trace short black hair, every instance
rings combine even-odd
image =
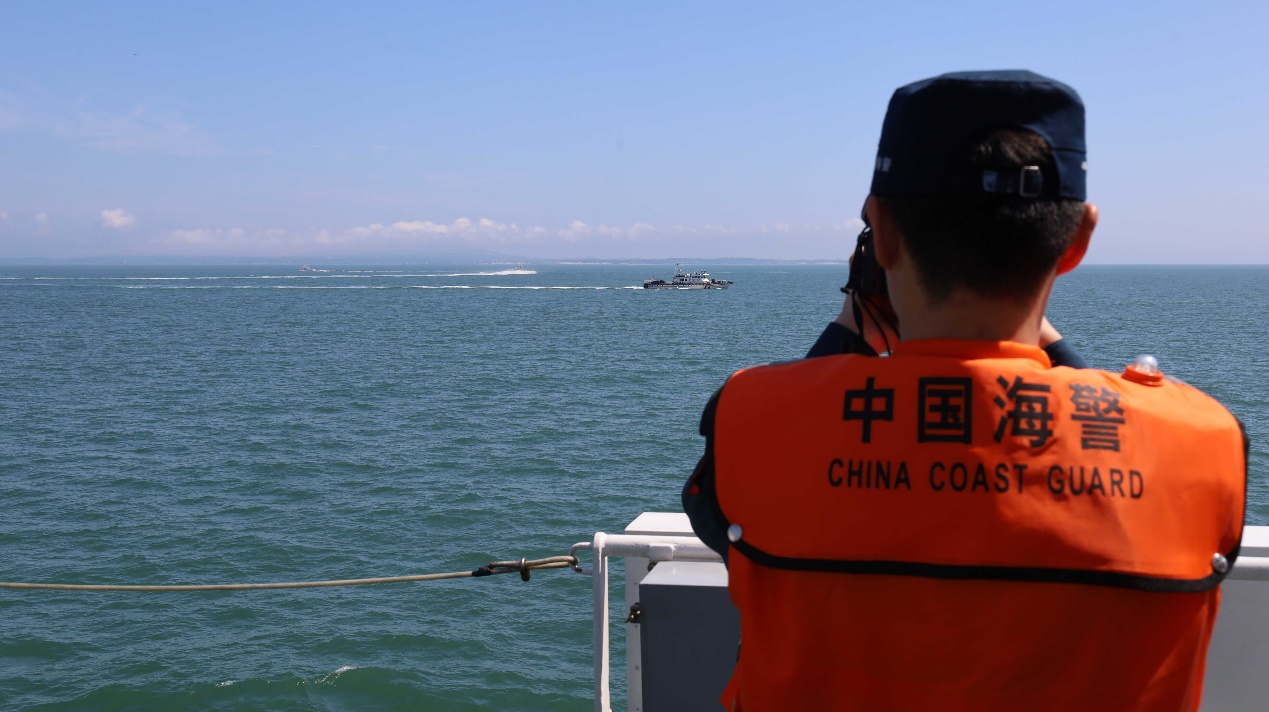
[[[891,209],[902,243],[913,260],[926,295],[935,303],[945,300],[954,291],[962,288],[982,297],[1025,299],[1034,296],[1046,274],[1053,269],[1069,247],[1081,223],[1085,207],[1082,200],[1053,198],[1047,199],[986,193],[924,196],[887,196],[880,199]],[[972,135],[960,145],[949,163],[961,169],[948,174],[987,170],[1018,173],[1024,166],[1038,166],[1046,177],[1055,171],[1053,154],[1047,142],[1037,134],[1021,129],[1001,128]]]

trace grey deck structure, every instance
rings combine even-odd
[[[649,571],[647,558],[626,557],[626,612],[638,602],[638,623],[626,623],[628,700],[628,712],[670,712],[721,709],[717,701],[735,663],[739,636],[739,618],[727,595],[727,571],[721,563],[694,561],[661,561]],[[1243,712],[1269,710],[1269,569],[1269,527],[1246,527],[1240,559],[1222,588],[1222,607],[1209,651],[1202,712]],[[685,515],[668,513],[644,513],[627,527],[624,534],[658,536],[693,537]]]

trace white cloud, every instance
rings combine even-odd
[[[183,228],[149,236],[148,241],[151,254],[178,254],[212,256],[217,255],[248,256],[282,256],[322,244],[322,233],[314,231],[297,232],[281,228],[246,229],[239,227],[225,228]]]
[[[686,246],[717,253],[742,251],[753,256],[790,256],[793,248],[810,257],[838,257],[847,254],[851,241],[842,239],[842,230],[853,229],[850,219],[839,223],[809,224],[772,222],[746,225],[704,223],[661,226],[640,222],[626,224],[590,223],[575,219],[561,225],[522,224],[485,217],[461,217],[448,222],[418,219],[376,222],[345,229],[314,228],[298,229],[188,228],[167,232],[152,238],[150,243],[181,254],[277,256],[315,254],[346,255],[403,254],[431,249],[477,248],[511,253],[568,256],[656,257],[674,253]],[[133,217],[121,210],[121,217]]]
[[[9,219],[10,215],[7,211],[0,211],[0,220],[7,220]]]
[[[51,226],[51,222],[47,213],[39,213],[34,216],[34,222],[38,231],[43,232],[47,232]]]
[[[440,223],[422,220],[399,221],[389,224],[377,223],[351,228],[341,233],[324,230],[315,236],[316,243],[327,245],[358,242],[365,243],[380,242],[429,244],[448,238],[461,240],[471,243],[509,244],[520,242],[538,242],[549,231],[541,226],[521,226],[515,223],[504,223],[488,218],[472,219],[461,216],[450,223]]]
[[[856,217],[848,219],[841,223],[834,223],[830,226],[830,230],[844,232],[854,234],[860,232],[865,225],[861,219]]]
[[[558,230],[557,234],[561,237],[571,241],[575,241],[579,238],[589,235],[592,232],[590,226],[583,222],[575,219],[568,228]]]
[[[530,242],[544,245],[553,238],[563,244],[587,241],[597,244],[608,243],[663,240],[671,238],[694,237],[701,238],[775,235],[797,238],[844,233],[856,234],[862,225],[858,219],[847,219],[837,223],[818,224],[777,222],[743,225],[706,223],[702,224],[677,224],[665,227],[639,222],[626,226],[603,223],[594,224],[575,219],[565,226],[549,228],[540,225],[522,226],[515,223],[503,223],[487,218],[476,220],[460,218],[447,225],[428,221],[398,222],[387,228],[377,224],[362,228],[354,228],[351,232],[363,235],[397,232],[428,233],[443,235],[461,236],[469,240],[482,240],[499,243]]]
[[[739,230],[734,227],[710,224],[706,224],[697,231],[698,232],[704,234],[729,235],[736,234]]]
[[[120,229],[132,226],[136,220],[135,216],[127,213],[122,209],[113,209],[111,210],[102,210],[100,214],[101,218],[101,224],[105,227],[113,229]]]
[[[660,231],[655,226],[644,223],[637,223],[632,225],[628,232],[630,239],[638,239],[646,235],[653,235]]]
[[[446,225],[434,223],[430,221],[399,221],[392,224],[391,229],[399,232],[410,233],[441,234],[445,234],[450,232],[450,227]],[[371,225],[372,233],[377,231],[374,228],[382,229],[382,225]],[[354,230],[359,230],[364,228],[354,228]]]
[[[384,233],[385,226],[379,223],[375,223],[367,226],[353,228],[346,233],[352,238],[365,238]],[[319,237],[319,241],[325,244],[331,244],[344,241],[337,235],[333,235],[324,229]]]
[[[374,223],[337,232],[326,230],[315,234],[314,241],[319,244],[332,245],[344,243],[427,244],[449,239],[492,246],[545,245],[553,241],[563,244],[590,242],[596,245],[663,239],[679,236],[718,237],[774,232],[793,234],[824,229],[811,226],[777,223],[749,228],[715,224],[693,225],[677,225],[665,229],[648,223],[638,222],[627,226],[603,224],[592,225],[574,218],[566,227],[550,228],[539,225],[522,226],[516,223],[505,223],[484,217],[476,219],[461,217],[449,223],[440,223],[428,220],[397,221],[389,224]]]

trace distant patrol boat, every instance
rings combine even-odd
[[[686,273],[682,271],[680,263],[675,263],[675,275],[670,281],[655,279],[646,280],[643,284],[643,289],[725,289],[734,283],[729,280],[711,279],[708,272],[701,270]]]

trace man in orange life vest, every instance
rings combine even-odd
[[[1079,264],[1097,221],[1097,209],[1085,201],[1084,109],[1074,89],[1028,71],[950,73],[897,89],[886,114],[866,210],[902,338],[888,357],[845,354],[740,370],[712,398],[701,421],[707,450],[682,495],[696,533],[728,560],[730,596],[740,611],[743,646],[722,702],[731,710],[1196,710],[1199,704],[1206,652],[1219,604],[1219,585],[1237,557],[1243,524],[1247,450],[1239,422],[1217,403],[1193,388],[1166,379],[1147,358],[1118,374],[1056,366],[1036,344],[1054,279]]]

